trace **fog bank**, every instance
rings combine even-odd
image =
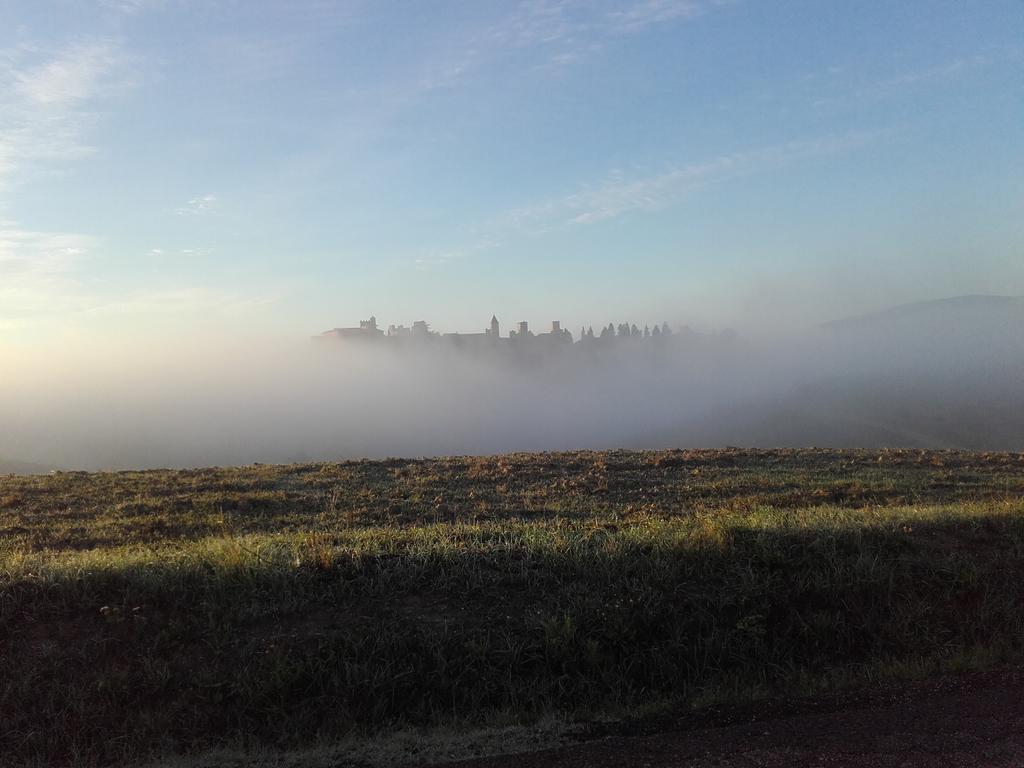
[[[937,302],[891,315],[886,313],[811,330],[802,336],[755,344],[739,336],[677,332],[670,340],[621,339],[525,352],[467,350],[445,342],[407,346],[353,342],[203,343],[166,349],[152,346],[106,350],[29,351],[7,359],[0,389],[0,471],[177,467],[371,457],[470,454],[591,448],[648,448],[740,445],[905,446],[1024,450],[1024,302],[987,298],[950,305]]]

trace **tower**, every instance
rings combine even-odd
[[[500,337],[500,333],[499,322],[495,315],[492,315],[490,326],[490,335],[496,339]]]

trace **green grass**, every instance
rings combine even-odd
[[[522,722],[553,716],[574,719],[866,684],[880,678],[1021,660],[1024,634],[1024,456],[943,452],[734,451],[657,453],[585,453],[131,473],[0,478],[0,752],[8,764],[107,764],[226,747],[292,749],[401,728]]]

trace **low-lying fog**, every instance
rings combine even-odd
[[[70,349],[60,355],[22,354],[0,379],[0,471],[198,466],[366,457],[472,454],[535,450],[711,446],[900,446],[1024,450],[1024,300],[989,297],[923,304],[813,329],[800,338],[753,343],[742,335],[676,333],[669,339],[618,339],[550,351],[474,353],[456,349],[444,341],[406,346],[297,340],[292,344],[214,344],[173,351],[147,347],[105,356]]]

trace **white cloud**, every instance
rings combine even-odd
[[[90,317],[117,315],[159,315],[176,312],[212,312],[239,315],[263,302],[202,287],[176,286],[142,289],[126,295],[94,279],[101,243],[97,238],[85,234],[39,231],[0,219],[0,327],[7,329],[48,325],[76,326]],[[28,179],[39,168],[67,162],[94,151],[87,141],[97,104],[121,83],[127,59],[110,40],[86,44],[76,43],[53,51],[30,45],[0,50],[0,211],[4,206],[3,196],[11,187]],[[203,215],[214,211],[219,201],[215,195],[209,194],[188,200],[177,212],[186,215]],[[115,3],[122,11],[143,10],[157,6],[148,2]],[[184,256],[202,256],[210,251],[197,248],[175,252]],[[161,257],[163,250],[156,247],[149,252],[150,257]]]
[[[453,251],[448,251],[419,257],[414,259],[415,268],[420,271],[427,271],[445,266],[465,255],[464,253]]]
[[[25,323],[37,316],[70,311],[80,308],[87,302],[72,275],[96,244],[95,238],[81,234],[32,231],[21,228],[12,222],[0,222],[0,325],[11,327]]]
[[[257,310],[275,301],[274,297],[249,297],[204,286],[166,286],[138,289],[125,294],[91,285],[83,276],[87,264],[93,260],[100,243],[97,238],[80,234],[33,231],[18,227],[15,223],[0,221],[0,328],[8,329],[53,324],[78,327],[92,318],[128,315],[142,318],[173,314],[213,314],[223,316],[238,316]],[[209,249],[188,249],[176,253],[199,255],[209,253]],[[148,252],[155,257],[164,254],[163,249],[155,248]]]
[[[62,52],[58,56],[43,63],[14,72],[14,93],[31,104],[49,106],[66,106],[94,97],[97,93],[104,77],[114,69],[118,60],[109,44],[74,46]]]
[[[619,170],[613,171],[598,181],[581,184],[575,191],[515,208],[472,227],[462,248],[430,251],[412,262],[417,271],[446,267],[455,262],[514,242],[517,237],[537,237],[551,232],[592,225],[626,216],[654,212],[677,205],[690,195],[709,186],[781,169],[804,160],[853,151],[896,133],[896,128],[869,130],[789,142],[781,145],[717,156],[703,161],[667,168],[657,173],[631,176]]]
[[[538,65],[543,68],[562,68],[580,63],[600,50],[613,38],[641,33],[657,26],[684,21],[698,16],[711,9],[737,0],[633,0],[629,2],[618,0],[520,0],[510,11],[460,42],[446,44],[445,52],[420,66],[416,94],[453,85],[476,70],[516,52],[528,51],[537,58]]]
[[[576,48],[592,46],[598,41],[611,35],[637,33],[660,24],[665,24],[693,18],[712,7],[724,4],[725,0],[633,0],[629,2],[614,2],[607,0],[524,0],[492,29],[490,36],[493,40],[517,46],[567,45]]]
[[[225,292],[202,286],[189,286],[153,290],[139,291],[124,297],[94,302],[83,310],[84,314],[97,316],[126,315],[146,316],[185,313],[189,314],[206,313],[237,315],[274,302],[274,298],[246,298],[230,292]]]
[[[167,5],[167,0],[102,0],[102,5],[111,10],[128,15],[132,15],[153,10],[159,10],[163,8]]]
[[[0,51],[0,192],[39,165],[79,158],[93,151],[87,140],[87,133],[94,120],[92,109],[96,101],[112,91],[124,60],[110,41],[101,41],[88,44],[72,44],[54,52],[46,52],[33,45],[22,45]]]
[[[812,103],[816,108],[852,105],[889,98],[901,98],[914,88],[950,83],[969,76],[973,73],[1003,64],[1016,63],[1021,58],[1018,49],[1001,49],[960,56],[941,63],[903,71],[853,86],[846,85],[843,80],[847,73],[846,68],[832,67],[825,72],[805,76],[805,88],[820,94]]]
[[[185,203],[186,204],[174,210],[177,215],[190,216],[197,216],[209,214],[215,211],[218,205],[219,201],[215,195],[208,194],[203,196],[190,199]]]
[[[647,0],[628,4],[625,8],[611,11],[606,16],[609,26],[616,31],[630,33],[640,31],[654,25],[691,18],[703,12],[708,3],[697,0]]]
[[[660,210],[676,203],[695,191],[713,184],[785,167],[802,159],[851,151],[892,133],[890,130],[851,133],[789,143],[761,149],[718,156],[702,162],[673,167],[655,174],[631,177],[617,170],[596,183],[583,184],[577,191],[512,210],[481,228],[493,239],[498,232],[520,232],[534,235],[566,227],[588,225],[634,213]]]
[[[72,268],[95,244],[95,238],[79,234],[40,232],[22,229],[12,222],[0,222],[0,273],[32,274],[42,276],[65,272]]]
[[[112,88],[123,61],[115,45],[108,41],[74,43],[52,51],[28,43],[0,50],[0,210],[7,206],[4,196],[38,169],[79,158],[93,151],[86,138],[96,102]],[[91,259],[98,242],[93,236],[75,233],[39,231],[0,219],[0,325],[7,327],[30,324],[40,319],[80,311],[94,301],[80,277],[83,263]]]

